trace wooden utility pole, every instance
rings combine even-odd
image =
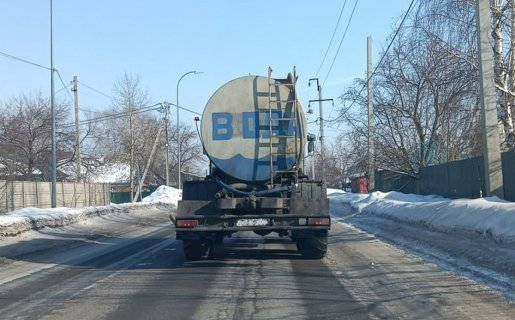
[[[373,191],[375,187],[375,169],[374,160],[375,156],[374,149],[374,128],[373,105],[373,99],[372,60],[372,38],[369,36],[367,39],[367,76],[368,98],[368,180],[369,178],[368,185],[369,192]]]
[[[73,86],[72,90],[74,93],[74,104],[75,118],[76,140],[76,151],[77,155],[76,164],[76,180],[77,182],[81,181],[81,165],[80,142],[79,119],[78,96],[78,77],[74,75],[73,80]]]
[[[500,151],[497,111],[496,105],[497,101],[494,80],[494,70],[492,46],[489,36],[491,32],[490,17],[490,0],[478,0],[476,3],[476,18],[478,34],[479,67],[481,91],[480,97],[482,106],[484,167],[486,196],[496,196],[502,199],[504,198],[502,167]]]

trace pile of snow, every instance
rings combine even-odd
[[[461,232],[476,233],[493,238],[502,242],[515,242],[515,203],[502,200],[496,197],[491,197],[476,199],[461,199],[453,200],[433,195],[426,196],[393,192],[374,192],[370,194],[357,194],[341,192],[329,192],[331,201],[343,202],[348,203],[360,213],[373,214],[400,221],[423,225],[427,227],[446,232]]]
[[[181,190],[164,186],[161,186],[152,194],[144,198],[142,203],[135,203],[113,204],[108,206],[75,208],[49,208],[45,209],[35,208],[26,208],[10,212],[5,215],[0,215],[0,237],[11,236],[17,235],[26,231],[48,227],[61,227],[94,216],[99,216],[115,212],[122,212],[133,209],[151,208],[160,203],[177,205],[177,201],[181,198]]]
[[[182,190],[171,187],[165,186],[159,186],[153,193],[146,197],[141,200],[145,203],[150,202],[154,202],[169,203],[174,204],[176,207],[178,202],[182,197]]]

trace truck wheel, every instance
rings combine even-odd
[[[327,235],[323,236],[317,236],[310,238],[303,238],[297,239],[296,243],[298,251],[300,252],[303,257],[310,259],[321,259],[325,256],[327,252],[327,248],[328,244]]]
[[[211,252],[212,244],[208,242],[196,240],[183,240],[183,250],[186,260],[191,261],[197,260],[204,259],[208,258]]]

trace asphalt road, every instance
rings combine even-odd
[[[487,288],[447,272],[379,241],[372,236],[345,224],[333,224],[329,254],[324,260],[303,260],[289,239],[270,236],[263,238],[250,233],[243,233],[226,240],[213,259],[193,262],[184,261],[181,243],[176,241],[165,211],[155,210],[151,212],[133,212],[126,215],[116,214],[60,229],[47,229],[10,239],[0,241],[0,319],[387,319],[514,319],[515,311],[514,306]]]

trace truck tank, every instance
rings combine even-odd
[[[209,99],[203,112],[200,132],[204,149],[210,161],[210,173],[201,181],[184,181],[182,196],[175,216],[170,216],[175,225],[176,239],[182,241],[185,258],[191,260],[209,257],[216,245],[222,245],[225,237],[241,231],[250,231],[263,236],[273,232],[290,238],[296,243],[299,253],[306,258],[322,258],[326,255],[328,231],[331,223],[326,187],[323,181],[313,181],[303,171],[306,137],[306,123],[303,111],[296,94],[296,69],[285,79],[272,79],[270,67],[268,77],[258,76],[244,76],[228,82],[219,88]]]
[[[305,121],[303,110],[294,93],[289,86],[275,79],[270,82],[269,78],[258,76],[244,76],[231,81],[219,88],[211,97],[207,103],[202,116],[201,131],[205,152],[214,165],[228,175],[237,179],[249,182],[255,182],[267,180],[283,171],[290,170],[303,159],[303,149],[305,141]]]

